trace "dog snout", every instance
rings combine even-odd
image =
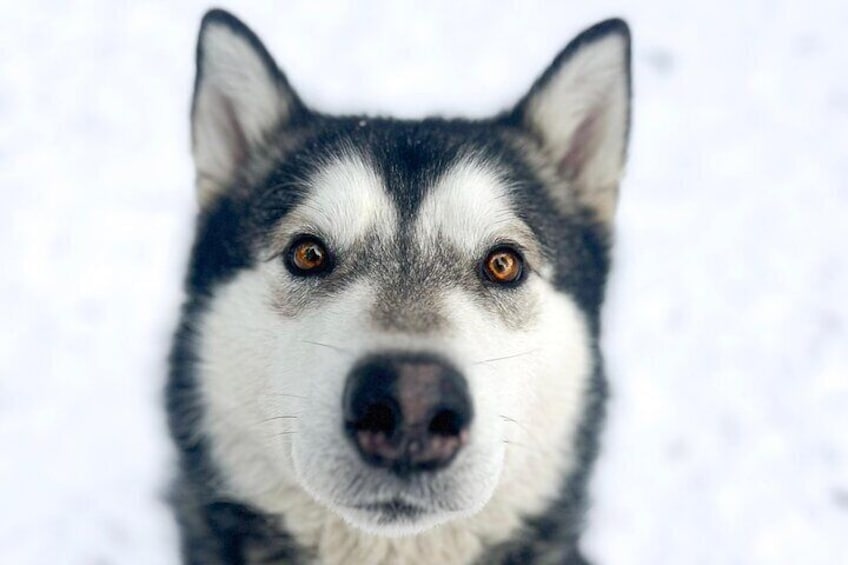
[[[467,441],[473,410],[466,379],[448,363],[434,356],[419,354],[389,354],[369,357],[356,365],[348,377],[343,400],[346,431],[362,457],[370,465],[389,469],[399,474],[440,469],[448,465]]]

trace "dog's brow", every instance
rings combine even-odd
[[[309,181],[307,197],[287,217],[280,237],[287,241],[293,233],[300,231],[314,231],[323,236],[330,238],[336,246],[344,248],[353,246],[365,236],[375,230],[391,236],[396,229],[398,216],[395,204],[387,193],[381,176],[361,157],[354,155],[342,155],[325,166]]]
[[[537,254],[537,246],[531,230],[516,214],[509,195],[509,189],[502,177],[492,165],[472,159],[463,159],[443,175],[425,198],[419,210],[416,225],[417,236],[424,241],[431,241],[440,237],[445,238],[458,248],[470,254],[479,254],[482,249],[499,241],[513,241],[522,245],[532,254]]]

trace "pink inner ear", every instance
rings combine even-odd
[[[601,111],[595,107],[589,112],[574,132],[568,141],[567,150],[559,162],[559,172],[568,180],[575,180],[580,176],[583,169],[596,150],[598,139],[597,130],[601,117]]]
[[[248,141],[236,114],[236,111],[231,100],[225,96],[216,92],[215,95],[219,98],[218,102],[221,106],[222,112],[221,120],[227,122],[221,125],[227,130],[219,133],[228,136],[232,159],[236,167],[243,163],[247,156],[248,146]]]

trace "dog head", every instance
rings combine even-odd
[[[625,23],[611,19],[581,34],[560,55],[513,110],[487,120],[400,120],[325,116],[304,105],[254,34],[229,14],[213,10],[202,22],[191,127],[200,213],[188,287],[199,307],[191,322],[196,405],[201,407],[198,426],[222,489],[270,512],[290,513],[291,492],[299,492],[358,527],[381,535],[405,535],[499,504],[517,514],[538,511],[558,490],[574,456],[573,447],[596,358],[597,321],[608,265],[608,245],[629,126],[629,37]]]

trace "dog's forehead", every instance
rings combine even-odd
[[[362,150],[348,149],[324,160],[308,179],[304,198],[289,215],[285,223],[288,232],[311,231],[329,238],[339,247],[350,247],[370,237],[391,240],[402,234],[424,247],[446,243],[466,253],[478,253],[481,247],[499,240],[524,240],[533,235],[517,215],[510,194],[510,186],[496,164],[482,157],[468,156],[447,160],[437,169],[430,164],[426,172],[414,171],[405,175],[396,175],[398,163],[380,162],[377,156]]]
[[[306,198],[290,213],[289,222],[293,229],[314,232],[332,238],[335,244],[341,247],[350,247],[369,234],[374,233],[391,236],[395,233],[398,221],[397,209],[386,190],[385,184],[379,173],[365,156],[352,149],[327,159],[315,168],[315,172],[307,182]]]
[[[479,253],[481,246],[504,240],[526,241],[532,237],[532,232],[518,216],[510,194],[512,188],[496,164],[486,159],[475,157],[465,157],[454,162],[424,195],[417,214],[414,229],[415,236],[425,245],[439,240],[448,241],[456,248],[470,254]]]

